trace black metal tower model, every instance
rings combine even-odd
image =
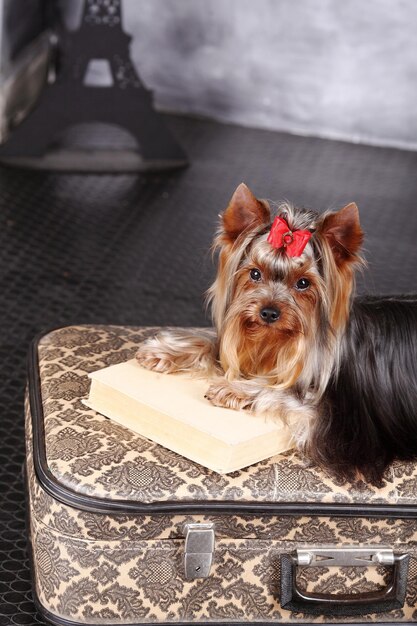
[[[53,154],[57,138],[66,130],[79,124],[94,123],[109,124],[124,128],[138,142],[131,158],[122,157],[123,165],[117,164],[118,152],[107,149],[107,156],[102,160],[100,150],[88,151],[88,147],[73,154],[62,161],[62,147],[56,154],[57,169],[109,170],[164,169],[184,166],[188,163],[185,153],[172,137],[160,115],[153,110],[151,92],[144,87],[131,60],[129,49],[131,37],[122,30],[122,0],[85,0],[81,24],[77,31],[71,32],[62,27],[58,35],[58,58],[56,80],[45,87],[33,110],[11,133],[9,138],[0,148],[0,160],[10,163],[54,168]],[[108,77],[104,84],[92,84],[88,77],[94,67],[104,68]]]

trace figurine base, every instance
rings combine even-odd
[[[166,171],[185,167],[189,164],[187,160],[169,160],[159,159],[145,160],[140,154],[126,150],[99,150],[81,150],[52,150],[39,157],[0,157],[0,165],[29,169],[56,171],[111,173]]]

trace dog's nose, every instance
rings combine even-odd
[[[260,316],[263,321],[269,324],[276,322],[279,318],[280,317],[280,313],[279,309],[272,307],[264,307],[260,312]]]

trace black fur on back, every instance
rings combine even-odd
[[[377,485],[381,485],[385,468],[394,460],[412,460],[417,458],[417,295],[381,298],[369,297],[355,299],[343,343],[340,368],[330,381],[321,405],[318,420],[312,436],[311,449],[317,460],[336,472],[339,476],[351,480],[360,472],[365,479]]]

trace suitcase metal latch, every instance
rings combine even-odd
[[[215,541],[214,528],[214,524],[210,523],[204,524],[195,523],[185,524],[185,554],[184,558],[185,574],[187,579],[205,578],[209,575],[213,557]]]

